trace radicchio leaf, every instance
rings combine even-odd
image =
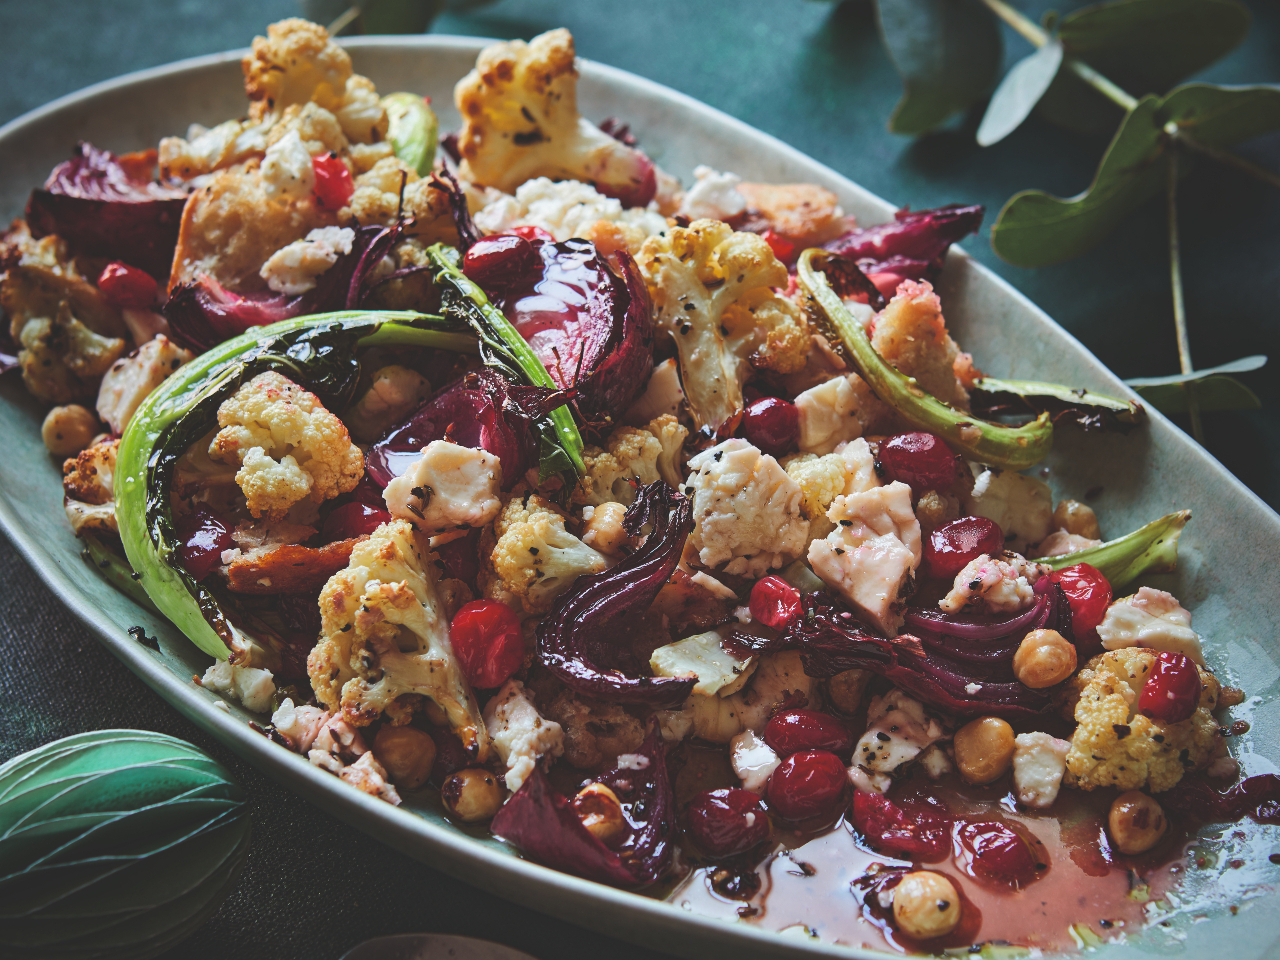
[[[823,593],[806,594],[802,599],[802,614],[778,638],[754,645],[761,650],[798,649],[807,675],[817,678],[829,677],[848,669],[861,668],[879,674],[928,705],[962,715],[1030,716],[1043,711],[1051,702],[1048,694],[1019,683],[1012,671],[1012,658],[1026,632],[1032,629],[1056,629],[1070,637],[1070,608],[1060,587],[1043,578],[1035,615],[1009,636],[983,641],[920,630],[921,636],[905,634],[889,640],[864,630],[852,614]]]
[[[201,353],[251,328],[301,316],[357,308],[360,302],[365,281],[372,269],[379,264],[400,236],[401,225],[389,227],[372,225],[356,228],[350,252],[339,256],[335,263],[317,278],[316,286],[300,295],[269,293],[238,294],[228,290],[211,277],[203,274],[197,282],[176,286],[162,310],[170,324],[172,338],[188,349]]]
[[[981,205],[963,206],[954,204],[934,209],[912,212],[908,207],[897,211],[892,222],[850,232],[825,244],[825,249],[854,260],[885,297],[892,297],[901,281],[907,279],[934,279],[941,270],[948,248],[967,235],[977,231],[983,219],[984,209]]]
[[[567,400],[565,392],[513,383],[494,369],[488,368],[468,373],[437,391],[404,421],[393,428],[366,453],[366,468],[371,479],[382,487],[406,471],[429,442],[446,439],[459,445],[484,449],[500,458],[504,489],[511,489],[538,460],[537,421]]]
[[[33,238],[55,234],[65,239],[75,253],[121,261],[144,270],[158,279],[168,278],[187,194],[186,190],[163,185],[150,178],[156,163],[156,150],[120,157],[82,141],[69,160],[54,168],[42,189],[33,190],[24,213]]]
[[[431,185],[448,196],[451,214],[459,237],[458,251],[463,254],[480,239],[480,234],[472,219],[466,196],[455,176],[445,167],[432,174]]]
[[[659,480],[641,489],[623,520],[628,533],[635,536],[645,524],[652,525],[651,533],[636,551],[605,572],[580,576],[537,627],[538,654],[541,662],[571,688],[586,695],[615,702],[647,703],[656,707],[681,703],[691,694],[697,678],[663,678],[632,676],[613,666],[618,660],[619,637],[629,623],[645,613],[677,566],[687,538],[693,528],[691,501]]]
[[[587,240],[573,239],[560,243],[532,241],[542,263],[536,281],[520,289],[489,289],[485,291],[515,327],[559,386],[576,388],[578,413],[590,424],[612,428],[647,383],[651,373],[654,333],[648,290],[633,259],[624,250],[606,258]]]
[[[674,796],[666,768],[665,751],[657,722],[652,720],[649,733],[636,752],[619,758],[619,765],[596,779],[614,791],[621,802],[628,831],[620,842],[607,846],[588,831],[574,812],[570,800],[553,789],[541,768],[537,766],[491,821],[491,832],[519,847],[528,858],[552,868],[600,882],[634,887],[654,882],[665,873],[673,854],[676,824]]]

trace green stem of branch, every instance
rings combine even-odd
[[[1176,143],[1172,143],[1168,158],[1167,177],[1167,202],[1170,266],[1173,309],[1181,372],[1188,375],[1193,371],[1186,320],[1185,302],[1180,264],[1180,245],[1177,214],[1178,154]],[[1204,442],[1199,406],[1192,385],[1186,384],[1188,408],[1193,437],[1200,443]]]
[[[1199,142],[1184,132],[1178,131],[1173,134],[1179,143],[1219,162],[1232,167],[1280,190],[1280,175],[1259,166],[1231,152]]]
[[[341,14],[328,26],[327,30],[330,35],[336,37],[361,15],[362,9],[361,4],[354,4]]]

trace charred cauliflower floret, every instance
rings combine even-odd
[[[252,102],[250,116],[257,122],[290,106],[313,102],[334,114],[350,140],[364,144],[384,139],[388,128],[388,119],[371,82],[353,73],[349,54],[333,41],[322,26],[297,18],[290,18],[268,26],[266,37],[255,37],[249,54],[242,61],[246,94]]]
[[[677,488],[681,481],[679,459],[688,431],[671,414],[654,418],[645,428],[619,427],[608,437],[604,449],[590,446],[583,452],[587,471],[574,494],[575,502],[592,505],[613,502],[629,504],[634,501],[639,486],[646,486],[660,479]]]
[[[568,30],[558,29],[542,34],[528,43],[518,40],[494,44],[482,50],[474,69],[455,86],[455,101],[464,122],[457,145],[462,158],[460,173],[464,180],[510,193],[526,181],[541,176],[556,180],[579,180],[593,184],[600,193],[623,200],[624,205],[643,205],[652,198],[656,185],[655,167],[645,155],[608,135],[578,113],[576,94],[577,75],[573,39]]]
[[[959,375],[972,362],[968,354],[962,354],[947,330],[939,299],[929,282],[903,281],[887,307],[875,318],[871,341],[877,351],[903,373],[916,379],[920,387],[933,396],[961,410],[969,409],[968,394]]]
[[[114,479],[119,438],[103,440],[83,450],[75,457],[66,460],[63,465],[64,508],[74,533],[78,536],[83,532],[118,532],[114,499]]]
[[[451,648],[448,624],[424,541],[407,522],[394,521],[384,524],[352,550],[350,565],[330,578],[320,594],[321,638],[308,657],[308,674],[319,701],[354,726],[366,726],[381,718],[394,725],[403,725],[430,699],[441,709],[471,757],[483,763],[489,753],[489,738],[477,704]]]
[[[1202,691],[1198,707],[1190,719],[1166,725],[1137,712],[1136,707],[1143,687],[1157,659],[1157,651],[1134,647],[1103,653],[1091,659],[1070,682],[1071,691],[1063,712],[1077,723],[1067,758],[1066,785],[1088,790],[1109,786],[1121,791],[1145,789],[1153,793],[1168,790],[1180,780],[1185,772],[1201,769],[1209,763],[1222,735],[1211,712],[1217,705],[1219,683],[1211,673],[1201,669]]]
[[[753,367],[786,375],[804,367],[811,340],[802,309],[772,289],[788,284],[787,270],[760,235],[736,231],[721,221],[699,219],[686,228],[674,227],[667,236],[648,239],[636,259],[646,279],[655,308],[657,324],[673,337],[678,351],[684,390],[697,426],[718,427],[743,407],[742,388]]]
[[[565,528],[565,516],[543,497],[534,494],[513,497],[502,510],[492,528],[492,535],[496,540],[488,554],[488,596],[508,596],[518,599],[526,614],[546,613],[557,596],[567,590],[580,575],[601,572],[610,564],[607,558],[584,543]]]
[[[430,180],[423,179],[404,162],[394,157],[387,157],[377,161],[368,171],[358,174],[353,181],[353,193],[348,205],[339,211],[339,220],[346,223],[353,219],[361,226],[395,224],[403,213],[402,225],[406,234],[428,245],[437,242],[457,243],[456,228],[450,212],[447,195],[433,186]]]
[[[316,504],[354,489],[364,472],[363,454],[351,441],[346,428],[314,395],[276,372],[262,372],[220,405],[218,415],[219,430],[209,448],[209,455],[214,461],[240,466],[235,478],[247,500],[252,516],[279,519],[295,504],[308,498]]]

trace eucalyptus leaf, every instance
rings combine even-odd
[[[885,46],[904,84],[904,93],[889,122],[891,132],[909,135],[922,134],[938,126],[954,113],[966,110],[987,94],[996,80],[1002,59],[1002,40],[995,16],[977,0],[878,0],[878,22]]]
[[[1192,378],[1170,384],[1135,385],[1134,389],[1151,405],[1166,414],[1186,413],[1189,408],[1189,398],[1194,395],[1199,410],[1203,412],[1215,412],[1261,408],[1261,401],[1251,389],[1234,377],[1224,374],[1193,375]]]
[[[978,144],[985,147],[995,144],[1013,132],[1026,118],[1047,90],[1057,74],[1063,58],[1063,45],[1055,38],[1020,61],[1007,74],[993,95],[977,131],[976,138]]]
[[[1166,126],[1210,146],[1227,147],[1280,127],[1280,86],[1227,87],[1208,84],[1188,84],[1174,90],[1164,99],[1147,95],[1126,116],[1103,157],[1092,184],[1084,193],[1065,200],[1035,189],[1018,193],[1006,203],[992,229],[992,248],[1007,262],[1026,267],[1047,266],[1077,257],[1101,242],[1127,214],[1163,189],[1170,139]]]
[[[1055,26],[1068,56],[1078,58],[1136,96],[1152,93],[1161,94],[1177,83],[1214,62],[1243,41],[1252,19],[1247,8],[1236,0],[1123,0],[1086,7],[1063,17]],[[1048,120],[1078,132],[1098,134],[1114,127],[1121,110],[1070,71],[1061,71],[1039,104],[1040,113]]]
[[[1126,379],[1125,383],[1136,390],[1140,388],[1184,383],[1189,380],[1201,379],[1212,374],[1224,374],[1250,372],[1262,368],[1269,359],[1264,355],[1251,355],[1246,357],[1217,366],[1196,371],[1157,377]]]

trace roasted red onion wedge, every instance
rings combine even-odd
[[[936,209],[912,212],[907,208],[897,211],[893,222],[862,229],[856,229],[826,244],[826,249],[855,261],[885,297],[891,297],[903,279],[934,279],[941,270],[948,248],[967,235],[977,231],[982,221],[984,210],[982,206],[947,205]]]

